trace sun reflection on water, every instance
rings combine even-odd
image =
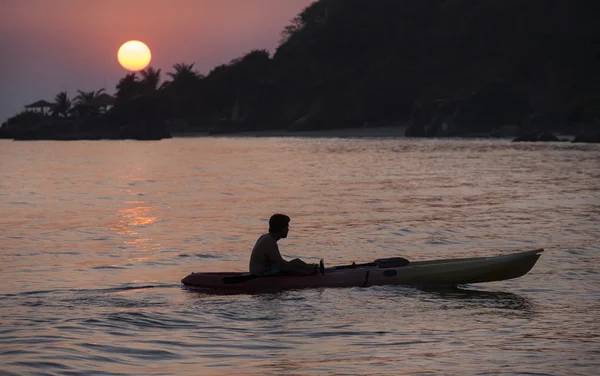
[[[135,202],[126,202],[126,204],[132,204],[137,206],[125,209],[119,209],[118,212],[120,219],[115,226],[111,227],[111,229],[120,235],[137,235],[138,233],[135,228],[154,224],[158,218],[152,215],[153,208],[150,206],[144,206],[142,201],[137,201]],[[139,240],[152,240],[150,239],[136,239]]]
[[[159,220],[155,213],[157,209],[141,201],[128,201],[123,203],[131,207],[124,208],[117,211],[118,220],[110,229],[126,239],[122,242],[127,248],[134,247],[143,252],[156,249],[161,245],[155,242],[153,238],[143,234],[143,229],[153,225]],[[131,257],[128,262],[135,263],[149,261],[149,257]]]

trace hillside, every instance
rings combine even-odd
[[[381,0],[373,1],[351,0],[322,0],[314,3],[297,16],[284,32],[282,42],[271,60],[263,51],[257,51],[211,72],[205,79],[224,98],[229,94],[226,106],[242,108],[243,118],[239,123],[248,127],[328,127],[361,125],[365,123],[408,119],[416,101],[424,111],[445,102],[451,114],[456,114],[456,102],[463,105],[455,118],[466,131],[508,124],[520,124],[534,113],[547,128],[566,128],[581,123],[594,123],[600,115],[600,76],[597,69],[600,64],[600,1],[445,0]]]

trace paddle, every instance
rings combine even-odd
[[[402,267],[407,265],[411,262],[405,258],[397,257],[392,258],[377,259],[374,261],[369,263],[357,264],[353,263],[349,265],[335,266],[334,269],[353,269],[361,267],[370,267],[389,268]]]
[[[377,259],[370,263],[357,264],[353,263],[349,265],[334,266],[332,269],[336,270],[343,269],[354,269],[364,267],[394,268],[409,265],[409,260],[399,257],[395,257],[391,258]],[[275,277],[273,276],[264,276],[245,274],[244,275],[223,277],[223,282],[226,284],[236,284],[260,278],[264,278]],[[322,259],[319,265],[319,271],[323,276],[325,273],[325,269],[323,261]]]

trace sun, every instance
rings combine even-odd
[[[148,66],[151,60],[151,52],[147,45],[140,41],[134,40],[130,40],[123,44],[119,49],[117,55],[118,60],[121,65],[124,68],[130,71],[136,72],[142,70]]]

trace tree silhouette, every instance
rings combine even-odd
[[[194,83],[196,83],[205,77],[192,67],[196,64],[177,63],[173,66],[174,72],[168,72],[166,75],[172,79],[166,82],[161,86],[165,87],[168,86],[172,86],[179,87],[177,86],[188,87],[193,86]]]
[[[136,74],[134,73],[130,73],[126,75],[126,76],[119,80],[118,84],[116,86],[117,91],[116,94],[116,105],[120,104],[132,99],[136,96],[141,94],[141,85]]]
[[[83,117],[98,114],[98,108],[92,105],[93,101],[99,96],[105,92],[104,88],[98,90],[94,91],[87,91],[77,90],[78,95],[73,99],[74,106],[72,112],[76,113],[79,116]]]
[[[72,103],[68,96],[66,90],[57,94],[55,98],[55,104],[51,111],[52,115],[57,116],[67,117],[71,108]]]
[[[87,104],[91,102],[95,99],[100,95],[105,92],[105,88],[103,88],[96,91],[87,91],[77,90],[78,95],[74,98],[74,101],[75,105]]]
[[[177,63],[173,67],[174,71],[166,74],[170,79],[164,82],[161,86],[164,92],[163,96],[171,112],[171,116],[187,118],[194,117],[203,106],[204,91],[201,86],[204,76],[194,69],[194,64]]]
[[[161,69],[156,69],[150,66],[143,70],[139,72],[141,76],[141,81],[140,81],[142,89],[142,94],[151,94],[159,89]]]

